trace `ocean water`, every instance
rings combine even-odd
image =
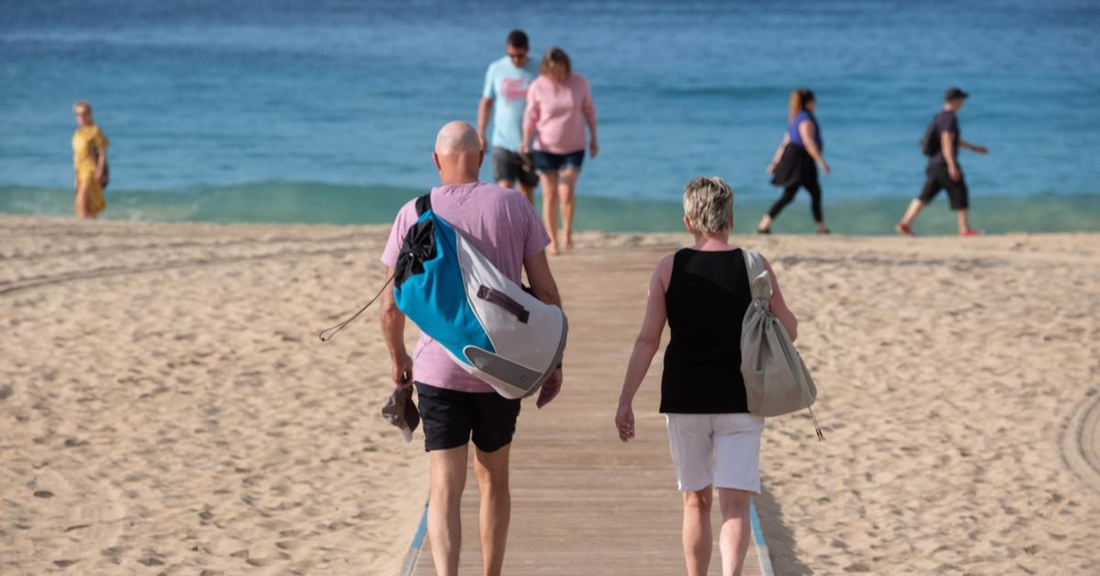
[[[960,116],[964,139],[990,147],[988,157],[963,152],[976,223],[990,231],[1100,230],[1100,108],[1100,4],[1090,0],[944,2],[885,0],[700,2],[618,1],[489,2],[333,0],[294,1],[197,0],[158,2],[107,0],[0,1],[0,108],[6,115],[0,134],[0,212],[71,214],[71,102],[91,100],[97,121],[111,138],[112,180],[105,217],[168,221],[383,223],[401,203],[438,182],[429,157],[436,129],[451,118],[474,122],[486,65],[503,54],[503,39],[514,26],[529,32],[535,56],[550,45],[562,45],[591,82],[599,118],[601,157],[586,162],[579,188],[579,227],[637,231],[677,229],[681,186],[696,174],[717,174],[731,182],[738,197],[739,229],[748,229],[777,195],[764,170],[786,127],[786,99],[792,87],[809,86],[818,95],[818,114],[833,175],[823,178],[827,219],[834,231],[852,233],[886,233],[922,184],[924,161],[917,142],[947,87],[957,83],[973,94]],[[805,194],[778,220],[777,231],[810,231]],[[951,218],[941,197],[919,224],[930,232],[950,232]]]

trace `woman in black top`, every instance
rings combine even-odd
[[[750,503],[753,493],[759,493],[759,443],[764,419],[747,413],[745,388],[740,371],[740,334],[743,317],[751,301],[747,274],[741,250],[729,244],[729,233],[733,226],[733,198],[731,188],[718,177],[699,177],[688,183],[684,190],[685,225],[695,238],[694,246],[669,255],[659,263],[650,283],[646,315],[627,369],[616,418],[620,438],[625,442],[635,436],[632,402],[659,347],[666,320],[672,332],[666,352],[662,382],[660,411],[666,414],[670,445],[684,502],[683,543],[688,575],[705,574],[710,561],[712,536],[710,521],[713,490],[717,486],[723,520],[720,539],[724,574],[740,574],[748,544]],[[770,265],[764,260],[774,288],[770,307],[794,339],[798,323],[786,305]]]

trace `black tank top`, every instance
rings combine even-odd
[[[660,413],[748,413],[743,378],[740,371],[741,357],[740,343],[742,320],[752,300],[742,250],[707,252],[683,248],[675,254],[671,278],[665,297],[671,339],[665,353],[660,406]]]

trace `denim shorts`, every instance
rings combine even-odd
[[[555,173],[564,168],[567,169],[579,170],[582,166],[586,150],[582,149],[577,151],[565,154],[558,154],[542,151],[533,151],[533,156],[535,167],[539,172]]]

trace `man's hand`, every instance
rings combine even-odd
[[[547,381],[543,385],[541,389],[535,406],[540,409],[551,402],[559,393],[562,385],[563,377],[562,368],[557,368]]]
[[[392,379],[396,386],[401,387],[405,387],[410,386],[413,382],[413,359],[406,354],[403,354],[393,359],[392,368]]]
[[[774,172],[777,166],[777,162],[773,161],[767,166],[766,172],[769,174],[774,174]]]
[[[831,173],[831,169],[829,165],[826,161],[822,160],[821,165],[821,167],[825,175],[830,175]]]
[[[988,154],[988,148],[987,148],[983,146],[978,146],[974,145],[976,146],[972,146],[972,151],[983,155]]]
[[[525,143],[521,143],[518,149],[518,152],[525,155],[530,153],[530,147],[528,143],[524,142]]]
[[[487,150],[487,140],[485,132],[478,132],[478,136],[481,148],[483,152]]]
[[[622,441],[627,442],[635,437],[635,425],[634,414],[630,403],[620,402],[615,419],[615,423]]]
[[[590,155],[593,160],[598,156],[599,149],[599,145],[597,140],[593,139],[590,143]]]
[[[953,181],[957,182],[961,180],[961,174],[957,166],[953,164],[948,166],[949,177]]]

